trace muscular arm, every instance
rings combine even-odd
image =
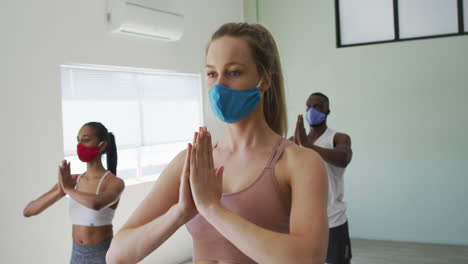
[[[204,212],[200,212],[222,235],[252,259],[259,263],[324,263],[328,239],[327,204],[328,186],[326,172],[323,162],[317,154],[303,148],[293,146],[288,148],[283,157],[284,161],[288,168],[292,195],[290,225],[290,234],[284,234],[271,231],[258,226],[228,210],[219,203],[215,203]]]
[[[298,119],[296,123],[296,127],[295,131],[294,136],[289,139],[294,142],[298,145],[315,150],[325,161],[334,165],[338,167],[344,168],[348,165],[352,158],[351,141],[350,137],[348,135],[341,133],[336,133],[333,140],[334,148],[332,149],[328,149],[320,147],[314,145],[310,142],[305,130],[304,125],[303,119],[302,115],[298,115]]]
[[[350,162],[352,157],[351,140],[349,136],[341,133],[336,133],[334,139],[334,149],[329,149],[316,146],[309,142],[303,143],[302,142],[303,146],[314,150],[319,153],[322,158],[326,161],[338,167],[345,168]]]
[[[124,225],[117,233],[112,241],[110,248],[106,256],[106,261],[111,264],[122,263],[135,263],[139,262],[165,242],[175,231],[189,220],[177,205],[179,194],[180,177],[184,163],[186,152],[185,150],[176,156],[162,173],[147,196]]]
[[[61,190],[59,185],[55,184],[50,190],[35,200],[32,201],[28,203],[28,205],[24,208],[23,213],[24,216],[27,217],[33,216],[39,214],[60,199],[65,196],[65,193]]]
[[[110,183],[106,187],[105,191],[98,195],[91,193],[82,192],[74,189],[75,188],[66,188],[65,191],[69,196],[81,204],[91,209],[100,210],[114,204],[114,202],[118,200],[125,187],[124,183],[121,179],[114,177]]]

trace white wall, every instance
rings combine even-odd
[[[0,43],[1,121],[0,137],[3,144],[0,159],[0,173],[3,183],[0,194],[2,231],[0,253],[0,263],[65,263],[69,261],[72,241],[67,199],[62,200],[38,216],[27,219],[22,216],[22,211],[26,203],[47,191],[57,180],[56,166],[63,157],[63,145],[59,64],[80,63],[164,69],[202,74],[204,66],[204,49],[212,32],[224,22],[240,21],[242,16],[242,0],[184,0],[176,6],[185,13],[185,33],[181,42],[167,43],[151,40],[112,35],[106,32],[105,10],[106,0],[73,0],[21,1],[7,0],[2,2],[0,17],[3,26]],[[191,257],[191,242],[188,234],[183,227],[170,242],[159,251],[147,257],[144,263],[176,263]],[[148,192],[152,183],[126,187],[114,223],[116,232]],[[205,107],[205,123],[214,130],[214,136],[219,137],[222,127],[214,118],[209,110]]]

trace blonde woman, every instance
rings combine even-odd
[[[211,136],[207,128],[200,128],[188,148],[175,157],[161,175],[151,191],[116,235],[107,254],[107,263],[136,263],[154,251],[180,227],[185,224],[192,236],[194,249],[193,260],[195,264],[260,263],[324,263],[328,238],[327,211],[327,177],[324,164],[319,155],[310,149],[302,148],[282,138],[286,131],[286,113],[282,72],[277,48],[274,39],[264,26],[256,24],[230,23],[222,26],[215,32],[208,46],[206,56],[206,82],[209,89],[210,106],[217,117],[226,123],[225,133],[217,143],[212,145]]]

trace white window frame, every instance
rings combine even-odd
[[[127,159],[133,160],[133,158],[127,158],[136,156],[135,165],[134,177],[122,177],[127,185],[130,185],[147,182],[154,181],[159,177],[160,173],[164,168],[174,157],[179,152],[186,148],[188,142],[192,141],[192,137],[195,127],[200,127],[204,123],[203,114],[202,74],[184,73],[180,73],[171,71],[124,67],[96,65],[74,64],[66,64],[60,66],[62,77],[62,98],[64,154],[65,159],[72,160],[72,173],[83,173],[86,169],[86,164],[79,161],[76,154],[76,149],[70,149],[70,138],[76,141],[76,136],[79,130],[65,132],[65,126],[71,122],[66,120],[66,109],[66,104],[72,102],[72,99],[63,99],[71,97],[65,95],[65,88],[72,85],[73,79],[67,77],[65,71],[77,71],[81,70],[103,72],[119,72],[127,74],[133,74],[136,76],[157,76],[157,78],[164,78],[164,76],[174,79],[174,77],[186,78],[188,83],[194,86],[199,91],[193,92],[194,100],[191,109],[198,108],[198,113],[193,114],[198,116],[193,123],[194,128],[184,130],[182,139],[172,141],[163,139],[156,141],[152,138],[150,143],[145,143],[143,115],[145,115],[143,108],[144,102],[151,107],[142,91],[149,88],[136,87],[138,95],[139,115],[135,118],[139,118],[140,128],[134,128],[139,130],[140,137],[137,144],[127,145],[119,143],[118,131],[112,131],[112,128],[108,127],[109,131],[115,133],[118,154],[117,175],[119,177],[119,165],[133,163]],[[95,120],[91,117],[79,124],[74,124],[74,126],[80,126],[89,121],[96,121],[100,122],[102,120]],[[128,170],[133,170],[130,167],[125,174],[126,169],[120,169],[122,176],[129,175]],[[104,167],[106,167],[106,156],[105,153],[102,157]],[[163,92],[166,94],[178,89],[173,88]],[[166,124],[158,124],[162,127]],[[192,120],[181,120],[185,122]],[[101,122],[106,126],[106,122]],[[166,134],[170,133],[169,129]],[[179,103],[176,107],[180,107]]]
[[[335,0],[336,46],[340,48],[358,46],[373,44],[389,43],[403,41],[458,36],[468,35],[468,0],[443,0],[446,1],[455,1],[450,3],[453,7],[455,4],[457,10],[453,12],[453,17],[446,13],[444,18],[439,22],[443,24],[426,25],[415,30],[405,36],[405,32],[403,30],[403,36],[400,34],[401,28],[409,27],[414,28],[415,25],[409,25],[404,23],[419,23],[416,21],[421,21],[421,18],[413,19],[407,19],[400,20],[400,12],[399,5],[405,5],[410,1],[416,0],[387,0],[393,2],[391,7],[393,14],[393,23],[394,37],[387,37],[391,35],[385,34],[386,37],[378,36],[372,37],[373,32],[380,32],[374,28],[370,27],[371,31],[366,35],[365,28],[354,29],[349,27],[349,24],[341,24],[349,17],[355,16],[359,20],[364,20],[358,13],[361,7],[366,11],[366,6],[361,6],[357,5],[355,11],[351,11],[351,14],[346,14],[344,18],[342,16],[341,3],[346,3],[349,7],[349,1],[361,1],[359,0]],[[458,28],[454,28],[453,22],[456,18]],[[359,35],[366,37],[361,40],[355,40]],[[434,8],[438,5],[434,2],[438,0],[433,0]],[[424,1],[420,0],[422,6]],[[350,32],[343,32],[343,29]],[[423,5],[420,10],[424,10]],[[351,24],[356,23],[351,20]],[[353,38],[348,37],[353,35]],[[434,21],[429,22],[434,23]]]

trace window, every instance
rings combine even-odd
[[[395,38],[393,23],[393,4],[392,0],[379,1],[371,0],[339,1],[340,7],[341,42],[344,45],[352,44],[362,42],[370,42],[391,40]]]
[[[125,181],[127,185],[156,180],[169,161],[191,141],[195,130],[203,123],[202,116],[201,75],[141,69],[101,66],[61,65],[64,151],[65,158],[71,162],[72,173],[83,173],[86,169],[86,164],[80,161],[76,155],[76,137],[81,126],[87,122],[96,121],[103,123],[109,131],[115,134],[118,153],[117,175]],[[106,158],[103,154],[103,163],[106,167]]]
[[[461,15],[461,19],[459,16],[459,18],[461,21],[463,17],[463,29],[466,35],[467,32],[468,34],[468,0],[463,0],[463,2],[461,4],[463,8],[463,11],[459,10],[459,14]]]
[[[347,47],[352,46],[410,40],[441,37],[467,35],[468,0],[335,0],[337,41],[337,47]]]

